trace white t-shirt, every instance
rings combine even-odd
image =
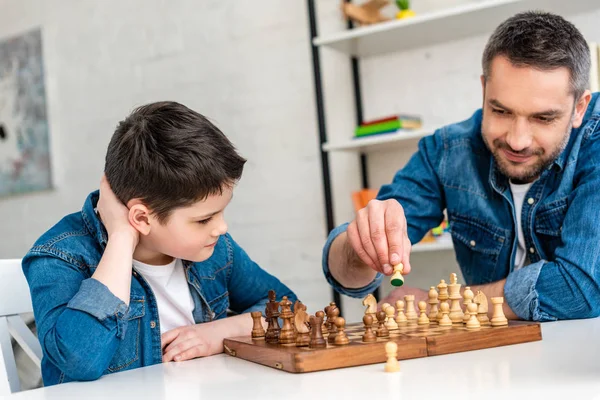
[[[517,223],[518,245],[515,257],[514,270],[521,268],[528,263],[527,254],[524,235],[522,227],[522,208],[525,197],[533,182],[525,184],[514,184],[510,181],[510,187],[514,202]]]
[[[161,266],[149,265],[133,260],[134,269],[148,282],[156,298],[159,314],[161,334],[178,327],[190,325],[194,324],[193,312],[194,304],[186,278],[183,264],[180,259],[175,259],[170,264]]]

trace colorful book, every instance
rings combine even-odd
[[[393,120],[365,126],[360,126],[355,129],[355,137],[363,136],[376,133],[381,133],[386,131],[402,129],[416,129],[420,128],[423,124],[419,121],[395,119],[397,120]]]
[[[394,120],[415,121],[421,122],[421,118],[417,116],[413,116],[404,114],[399,114],[401,115],[393,115],[388,117],[384,117],[379,119],[368,121],[363,122],[360,126],[365,126],[378,124],[380,123],[394,121]]]

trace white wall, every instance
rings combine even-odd
[[[227,214],[231,232],[253,258],[296,290],[312,310],[325,306],[331,293],[321,274],[320,260],[325,228],[306,5],[305,1],[164,0],[90,1],[63,0],[0,0],[0,39],[41,26],[42,32],[55,190],[0,200],[0,258],[21,257],[38,236],[65,214],[79,210],[88,192],[95,189],[103,168],[105,149],[116,124],[136,105],[166,99],[179,101],[212,118],[250,161]],[[428,125],[441,125],[468,117],[480,105],[480,56],[488,34],[459,41],[368,59],[361,62],[365,119],[397,112],[413,112],[423,116]],[[326,49],[321,52],[326,105],[328,134],[331,140],[349,138],[355,125],[349,58]],[[336,223],[353,218],[349,192],[360,187],[358,157],[351,154],[333,154],[331,158]],[[425,288],[457,269],[452,252],[413,255],[413,272],[408,282]],[[372,155],[369,159],[371,184],[375,187],[390,180],[416,146]],[[339,12],[339,0],[316,0],[320,34],[346,29]],[[591,40],[600,40],[599,13],[571,18]],[[414,0],[416,11],[425,11],[441,4],[453,5],[463,0]],[[347,302],[352,312],[350,320],[361,316],[363,307],[354,302]]]
[[[159,100],[176,100],[210,117],[231,139],[249,161],[233,202],[226,213],[232,234],[254,259],[293,288],[313,310],[330,302],[330,291],[321,273],[320,258],[325,231],[306,3],[278,1],[245,2],[229,0],[199,1],[121,0],[99,1],[58,0],[0,0],[0,37],[8,37],[40,26],[42,31],[52,156],[56,188],[49,192],[0,199],[0,258],[21,257],[42,233],[66,214],[80,210],[86,195],[97,187],[103,168],[106,147],[115,127],[136,105]]]

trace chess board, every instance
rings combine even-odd
[[[253,339],[249,336],[224,339],[225,354],[292,373],[301,373],[386,362],[385,345],[390,340],[398,343],[398,359],[400,360],[470,351],[542,340],[540,323],[524,321],[509,321],[509,325],[500,327],[483,326],[475,330],[468,330],[464,326],[440,327],[436,324],[424,325],[411,325],[390,331],[390,338],[378,338],[376,342],[367,343],[361,342],[364,329],[362,324],[347,324],[346,331],[350,343],[346,345],[337,345],[327,344],[326,348],[311,349],[307,347],[297,347],[293,345],[269,344],[263,339]]]

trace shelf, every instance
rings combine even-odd
[[[420,139],[425,136],[432,134],[434,130],[429,130],[421,129],[419,130],[402,130],[392,133],[383,134],[367,137],[348,140],[349,141],[338,143],[324,143],[322,147],[324,152],[339,151],[350,151],[365,152],[370,151],[385,150],[390,148],[390,144]]]
[[[516,13],[529,10],[542,10],[563,15],[569,15],[581,13],[600,8],[600,2],[595,0],[480,0],[463,5],[421,15],[404,20],[396,20],[340,32],[322,37],[316,37],[313,41],[314,45],[331,48],[353,56],[364,57],[399,51],[441,43],[490,32],[503,21]]]
[[[448,240],[448,241],[437,242],[433,242],[419,243],[413,246],[411,250],[411,253],[425,252],[434,251],[453,250],[452,242]]]

